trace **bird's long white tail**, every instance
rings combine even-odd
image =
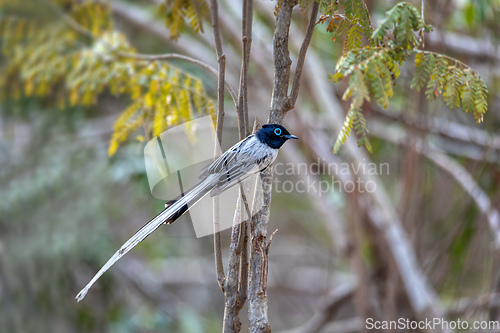
[[[164,223],[172,223],[207,194],[208,194],[215,184],[214,181],[217,180],[213,177],[209,176],[208,177],[196,185],[185,193],[174,200],[161,212],[140,229],[126,242],[122,246],[106,263],[96,274],[84,288],[80,291],[76,297],[78,302],[83,299],[91,287],[109,268],[123,256],[139,243],[142,241]]]

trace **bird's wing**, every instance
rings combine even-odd
[[[254,157],[246,154],[242,156],[238,156],[238,158],[232,166],[229,166],[225,169],[218,173],[218,182],[216,186],[211,190],[210,195],[214,196],[225,191],[235,185],[249,176],[256,173],[260,170],[259,165]]]
[[[217,195],[235,185],[249,176],[263,170],[273,161],[276,156],[274,150],[264,145],[257,139],[253,135],[249,137],[231,148],[208,167],[207,172],[218,176],[218,182],[211,192],[211,196]]]
[[[215,174],[220,173],[223,169],[235,164],[238,159],[238,155],[242,150],[245,145],[254,135],[251,135],[236,144],[230,148],[223,154],[214,161],[203,168],[200,172],[200,178],[204,178],[210,174]]]

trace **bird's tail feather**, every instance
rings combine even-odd
[[[129,251],[153,232],[164,223],[171,224],[183,214],[192,206],[204,197],[214,186],[214,180],[210,176],[205,179],[183,194],[175,199],[169,202],[165,209],[141,228],[126,242],[122,246],[106,263],[96,274],[86,286],[80,291],[76,297],[78,302],[83,299],[92,285],[116,262]]]

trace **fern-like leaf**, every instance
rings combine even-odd
[[[355,132],[358,137],[358,147],[365,146],[368,151],[372,152],[372,147],[370,142],[367,136],[368,132],[366,121],[360,109],[353,103],[350,108],[347,114],[340,132],[334,145],[333,153],[335,154],[339,151],[341,146],[345,143],[350,134],[353,128]]]
[[[358,147],[365,146],[368,151],[372,153],[372,147],[367,135],[369,131],[368,132],[366,121],[360,109],[355,107],[351,106],[353,114],[353,124],[355,132],[358,137]]]
[[[361,37],[363,32],[362,27],[360,24],[356,23],[351,26],[347,35],[347,47],[344,48],[344,53],[346,53],[351,50],[360,49],[361,47]]]
[[[434,61],[434,56],[431,54],[426,56],[424,53],[418,52],[415,58],[415,73],[410,86],[418,91],[423,87],[427,80],[430,74],[430,71],[433,65]]]
[[[340,134],[335,145],[335,153],[349,134],[353,122],[357,123],[356,128],[365,128],[366,122],[359,111],[364,101],[368,101],[372,95],[376,102],[383,107],[387,107],[394,93],[393,88],[400,73],[399,66],[415,53],[415,73],[410,86],[419,91],[425,86],[425,94],[429,100],[433,100],[442,95],[446,104],[449,108],[460,107],[466,112],[472,113],[477,122],[481,122],[487,107],[487,88],[480,76],[466,65],[447,56],[417,49],[423,41],[422,32],[432,30],[423,21],[418,10],[409,3],[400,3],[387,12],[386,17],[375,31],[371,35],[370,46],[360,46],[362,33],[366,33],[365,26],[359,22],[361,12],[365,14],[363,2],[348,0],[343,4],[347,15],[343,22],[349,22],[349,29],[344,41],[344,52],[337,62],[336,71],[330,78],[334,83],[349,76],[349,84],[343,95],[344,100],[351,99],[351,106]],[[366,136],[362,136],[363,131],[358,133],[361,143]]]
[[[172,1],[165,1],[160,6],[160,14],[165,17],[165,25],[170,31],[170,38],[177,40],[183,31],[186,25],[187,20],[191,29],[196,33],[200,31],[203,32],[203,16],[206,11],[206,2],[201,0],[174,0]]]
[[[387,12],[386,17],[381,23],[379,27],[373,32],[372,37],[375,44],[384,44],[384,39],[390,31],[393,31],[392,40],[395,47],[407,50],[413,49],[419,45],[421,41],[416,37],[415,32],[419,32],[422,30],[430,31],[431,30],[430,26],[425,25],[417,9],[410,4],[402,2],[397,5]]]
[[[456,86],[458,73],[459,69],[449,65],[448,69],[449,73],[445,78],[445,85],[443,91],[443,98],[445,103],[449,109],[453,109],[457,104],[457,99],[459,104],[459,92],[457,95],[458,90]]]
[[[335,154],[339,151],[341,146],[345,143],[350,134],[352,128],[353,122],[353,115],[351,111],[351,109],[346,116],[340,132],[334,145],[333,153]]]

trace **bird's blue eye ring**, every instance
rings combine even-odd
[[[274,133],[278,136],[280,136],[282,132],[283,131],[279,128],[276,128],[274,131]]]

